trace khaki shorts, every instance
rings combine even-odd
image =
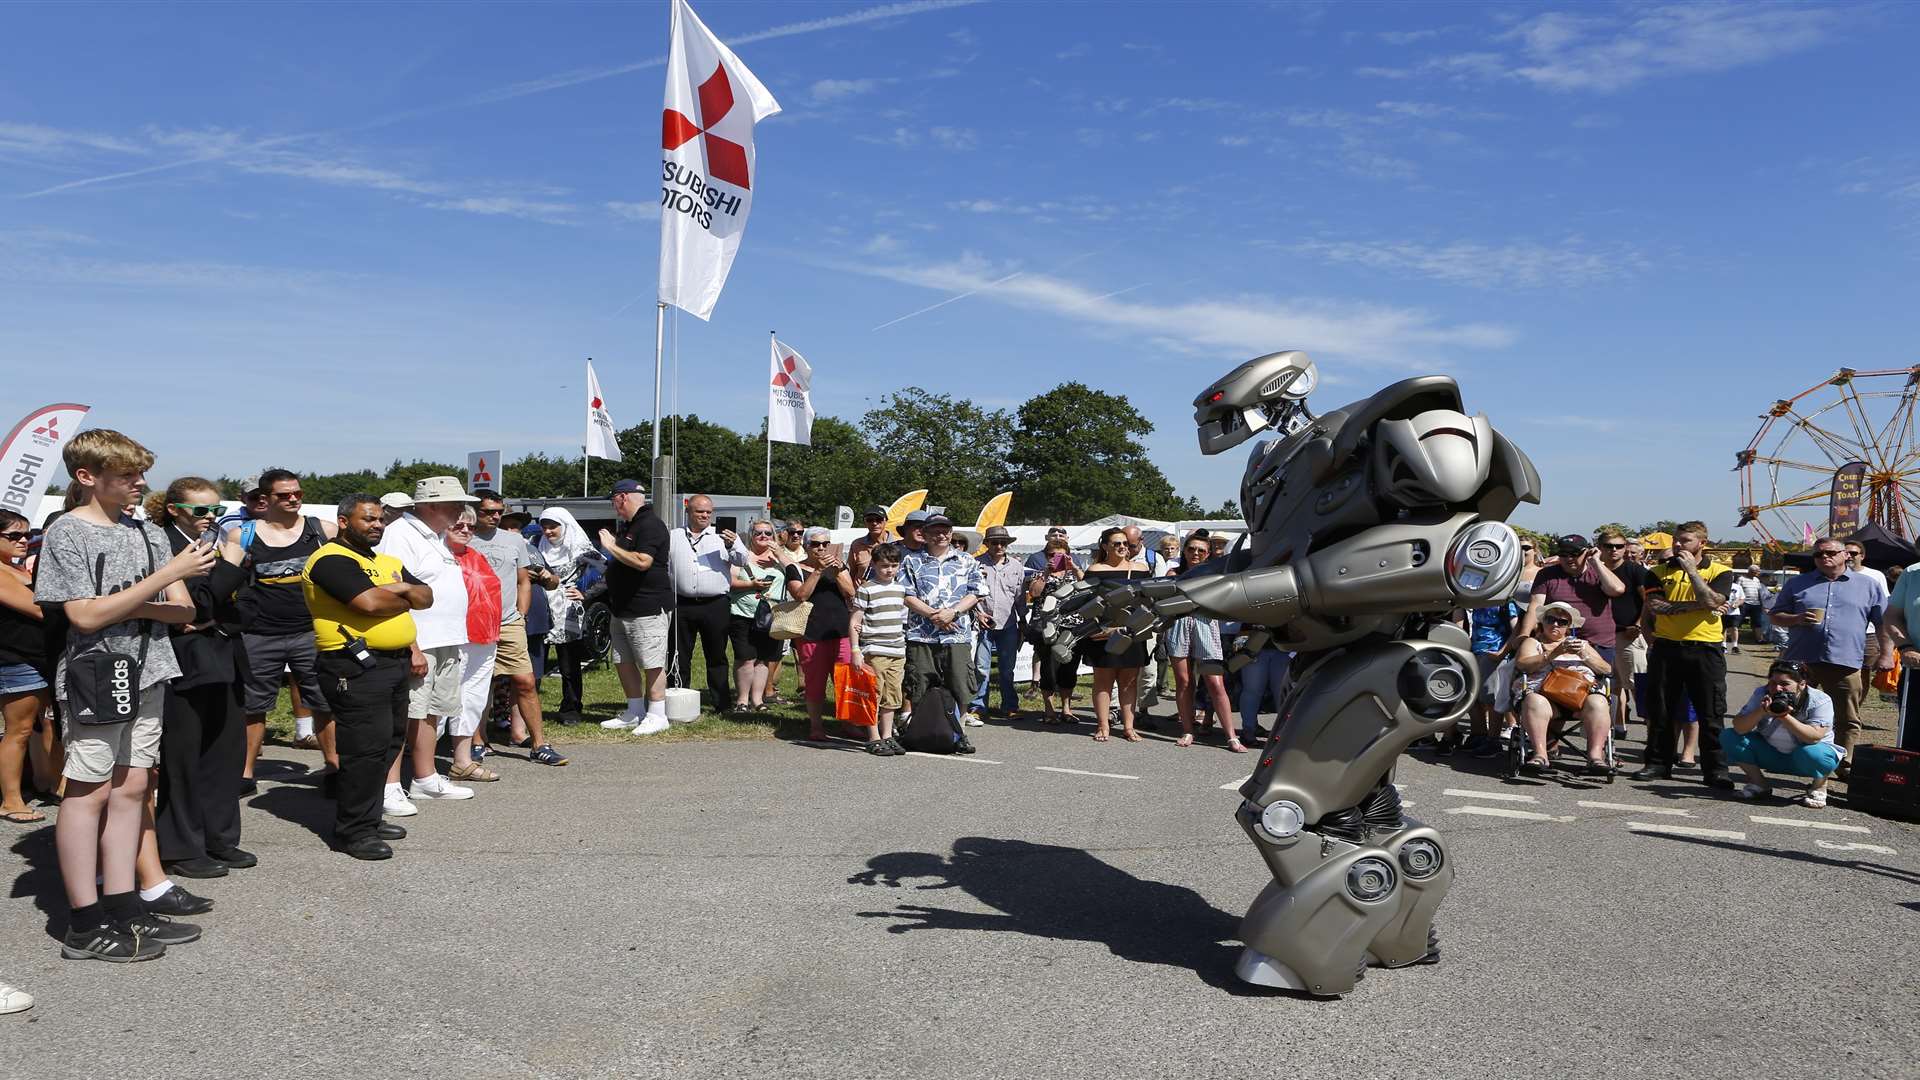
[[[524,619],[502,626],[497,647],[494,671],[496,675],[521,675],[533,673]]]
[[[413,719],[458,716],[461,711],[461,681],[463,669],[463,645],[451,645],[420,650],[427,660],[427,675],[409,678],[408,718]]]
[[[862,659],[876,671],[878,685],[877,708],[884,710],[900,710],[904,704],[903,686],[905,663],[904,657],[874,656],[863,655]]]
[[[610,637],[611,651],[615,663],[631,663],[644,670],[665,668],[667,659],[669,614],[664,612],[655,615],[613,618]]]
[[[65,751],[64,777],[77,782],[97,783],[110,781],[116,766],[151,769],[159,764],[162,721],[168,686],[162,682],[141,691],[138,711],[134,719],[122,723],[103,725],[76,724],[67,719],[63,724]]]

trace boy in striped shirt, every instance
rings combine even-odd
[[[852,641],[851,664],[872,670],[876,676],[878,720],[876,732],[867,745],[868,752],[881,756],[897,756],[905,752],[892,736],[895,714],[903,705],[903,685],[905,661],[905,587],[897,578],[902,556],[894,544],[872,548],[871,577],[857,588],[851,612],[849,635]]]

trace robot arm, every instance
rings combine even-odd
[[[1482,606],[1510,593],[1521,563],[1518,538],[1505,523],[1481,521],[1472,513],[1459,513],[1428,524],[1398,522],[1363,532],[1315,551],[1296,564],[1230,571],[1227,559],[1207,564],[1220,570],[1176,579],[1156,579],[1103,592],[1083,590],[1064,595],[1044,632],[1059,651],[1103,629],[1109,631],[1109,647],[1117,650],[1169,620],[1189,614],[1277,629],[1303,615],[1331,617],[1375,616]]]

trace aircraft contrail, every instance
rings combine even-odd
[[[605,68],[578,70],[512,84],[453,101],[406,110],[340,129],[276,137],[210,154],[111,174],[70,181],[18,196],[26,200],[66,191],[211,162],[290,143],[374,129],[425,116],[520,98],[666,65],[668,57],[663,55],[642,61]],[[727,42],[731,47],[891,18],[902,17],[980,3],[985,0],[905,0],[846,14],[787,24],[733,38]]]
[[[927,313],[957,301],[979,294],[1020,276],[1025,271],[1017,271],[981,287],[949,298],[929,306],[896,318],[873,328],[871,332],[886,328],[921,314]]]

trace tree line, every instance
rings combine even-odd
[[[912,386],[884,396],[855,423],[829,416],[815,417],[810,447],[776,442],[772,447],[772,503],[778,517],[830,522],[838,504],[860,511],[923,487],[961,523],[970,523],[984,503],[1002,490],[1015,492],[1008,523],[1081,522],[1117,512],[1157,520],[1240,517],[1232,500],[1212,509],[1177,493],[1140,442],[1154,428],[1128,400],[1073,380],[1031,398],[1014,410],[986,408],[973,401]],[[680,493],[757,494],[766,486],[765,426],[744,433],[688,413],[662,437],[662,453],[675,452]],[[301,482],[307,503],[325,505],[354,492],[408,491],[425,475],[467,475],[461,464],[397,459],[383,472],[304,473]],[[582,494],[582,458],[532,453],[502,465],[501,488],[509,498],[577,497]],[[621,476],[648,479],[653,426],[644,421],[616,433],[624,460],[592,462],[592,493]],[[224,476],[216,480],[227,498],[238,498],[240,479]]]

